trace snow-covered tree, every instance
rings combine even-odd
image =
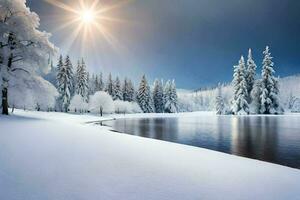
[[[91,96],[89,107],[90,105],[90,111],[94,113],[99,113],[102,117],[103,113],[108,114],[115,112],[114,111],[114,103],[112,97],[107,93],[102,91],[98,91],[100,92],[96,92],[93,96]]]
[[[108,77],[105,89],[105,93],[106,91],[109,95],[113,96],[114,94],[114,83],[113,82],[111,72]]]
[[[126,101],[116,100],[115,102],[114,100],[115,113],[120,113],[118,114],[123,113],[121,114],[129,113],[127,114],[134,113],[140,113],[142,112],[140,108],[136,102],[130,102]]]
[[[141,80],[137,94],[137,101],[140,107],[144,113],[150,113],[154,112],[153,105],[153,101],[152,101],[150,88],[146,79],[145,75],[143,75],[142,80]]]
[[[128,99],[128,81],[126,77],[124,80],[123,86],[122,84],[122,89],[123,99],[124,101],[128,101],[129,97]]]
[[[63,66],[58,73],[58,75],[57,76],[59,85],[58,86],[59,97],[58,100],[61,111],[68,112],[68,107],[69,107],[72,96],[72,91],[74,87],[73,84],[73,69],[71,61],[68,55],[65,60],[65,62]]]
[[[134,101],[135,92],[134,87],[131,80],[126,78],[125,77],[124,82],[122,87],[123,99],[125,101],[131,102]]]
[[[57,86],[57,81],[56,77],[57,73],[57,68],[54,66],[53,61],[50,56],[50,54],[48,60],[48,65],[50,69],[49,70],[44,76],[43,74],[43,78],[49,82],[54,86]]]
[[[117,77],[116,78],[115,82],[114,80],[113,89],[114,92],[113,93],[113,100],[123,100],[123,96],[122,92],[120,79]]]
[[[268,45],[263,53],[264,55],[262,71],[261,89],[260,102],[260,113],[263,114],[278,114],[283,113],[283,109],[280,105],[279,98],[279,89],[278,80],[274,75],[275,71],[274,70],[274,64],[272,60],[271,53],[269,52],[269,48]]]
[[[48,55],[55,53],[55,47],[48,41],[49,33],[38,31],[39,25],[39,18],[37,14],[31,11],[26,5],[24,0],[1,0],[0,13],[0,73],[1,97],[2,101],[1,106],[2,114],[8,115],[9,98],[8,100],[10,80],[12,76],[17,76],[19,81],[29,76],[35,77],[39,77],[36,73],[45,72],[48,70],[47,59]]]
[[[78,112],[82,113],[87,111],[88,109],[88,102],[87,104],[86,99],[84,99],[81,95],[77,94],[72,98],[72,99],[70,103],[69,109],[74,112]]]
[[[102,71],[99,75],[98,82],[98,89],[99,91],[103,91],[105,87],[103,79],[103,76]]]
[[[222,94],[222,88],[220,83],[218,86],[218,87],[216,99],[216,114],[219,115],[225,114],[225,107],[224,100]]]
[[[261,79],[259,79],[255,81],[251,94],[252,103],[251,104],[251,113],[256,114],[260,114],[261,105],[260,100],[260,99],[262,92],[261,87],[262,89],[261,84]]]
[[[242,55],[238,65],[233,67],[235,68],[234,69],[233,82],[232,81],[233,86],[234,94],[232,102],[232,113],[236,115],[240,115],[249,114],[249,106],[247,100],[248,95],[246,77],[246,70],[244,58]]]
[[[52,111],[55,105],[55,100],[58,94],[56,88],[52,84],[45,80],[41,77],[33,76],[24,77],[21,81],[16,77],[11,77],[10,81],[14,84],[10,84],[9,89],[9,103],[10,107],[15,108],[22,109],[35,110],[33,109],[44,111]]]
[[[253,50],[249,49],[247,63],[247,68],[246,77],[247,87],[248,99],[247,97],[248,104],[250,104],[252,100],[251,99],[251,95],[250,95],[253,89],[254,83],[255,83],[256,71],[257,66],[256,65],[253,59],[252,55],[252,51]]]
[[[134,87],[134,86],[131,80],[129,79],[127,83],[128,84],[127,95],[128,95],[127,97],[127,101],[131,102],[135,101],[135,97],[136,93]]]
[[[178,99],[177,95],[175,82],[174,80],[172,81],[168,80],[165,85],[164,92],[164,112],[169,113],[174,113],[178,112]]]
[[[95,74],[92,74],[91,77],[89,73],[88,77],[88,81],[89,95],[93,95],[96,91],[95,80],[96,79]]]
[[[78,63],[76,71],[76,94],[80,95],[84,100],[86,102],[88,102],[88,74],[87,72],[85,63],[83,59],[80,61],[82,62],[78,61]]]
[[[155,111],[157,113],[163,113],[164,111],[164,93],[163,88],[162,81],[161,81],[157,79],[156,79],[154,83],[153,94],[153,99]]]

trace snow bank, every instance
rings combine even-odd
[[[148,199],[163,200],[228,199],[234,200],[239,199],[298,199],[300,194],[300,170],[295,169],[203,149],[123,134],[113,133],[106,127],[94,126],[83,124],[87,120],[100,119],[94,116],[73,115],[62,113],[26,112],[16,110],[16,115],[7,117],[0,116],[0,130],[10,130],[0,132],[0,199],[19,200],[28,199],[59,200],[88,199],[117,200],[121,199],[132,200]]]

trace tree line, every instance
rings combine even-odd
[[[156,79],[151,89],[150,84],[149,84],[145,75],[143,75],[139,85],[138,84],[137,91],[131,79],[125,78],[122,82],[117,75],[114,79],[110,72],[106,80],[103,79],[103,73],[89,75],[84,59],[77,61],[76,70],[73,69],[73,66],[69,56],[64,57],[60,55],[56,69],[56,85],[59,95],[57,99],[56,107],[56,111],[69,112],[73,97],[76,98],[76,102],[78,102],[78,95],[81,99],[80,100],[83,107],[85,107],[84,111],[89,111],[84,104],[89,103],[91,98],[99,92],[104,92],[111,96],[113,101],[136,102],[144,113],[173,113],[178,112],[178,100],[175,80],[168,80],[165,84],[163,80]],[[83,110],[80,108],[76,109],[79,110]],[[98,97],[93,99],[99,99]]]

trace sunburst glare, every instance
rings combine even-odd
[[[78,0],[76,4],[72,3],[72,6],[61,2],[57,0],[44,0],[53,5],[66,11],[66,19],[68,15],[68,20],[55,31],[69,27],[75,27],[72,37],[67,38],[66,42],[68,50],[72,47],[77,39],[81,39],[81,51],[83,52],[85,48],[95,45],[95,43],[93,40],[97,39],[100,35],[105,41],[111,45],[113,49],[118,49],[119,43],[116,38],[109,29],[108,23],[113,23],[117,22],[119,23],[124,21],[106,15],[110,10],[117,8],[123,4],[129,1],[121,1],[121,3],[114,5],[105,6],[100,3],[99,0],[88,1],[82,0]]]

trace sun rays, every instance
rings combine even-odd
[[[107,13],[114,9],[118,8],[124,4],[130,2],[126,0],[114,5],[105,6],[101,4],[99,0],[93,0],[89,1],[85,0],[78,0],[72,1],[72,5],[64,3],[58,0],[44,0],[47,2],[67,12],[65,18],[64,23],[57,27],[54,32],[62,30],[67,28],[74,27],[74,29],[68,38],[64,42],[66,47],[70,50],[76,41],[80,40],[81,52],[84,52],[86,48],[90,48],[91,46],[95,46],[95,41],[103,39],[114,49],[118,49],[120,45],[116,37],[112,34],[112,30],[110,30],[110,24],[115,23],[124,23],[125,21],[108,16]]]

